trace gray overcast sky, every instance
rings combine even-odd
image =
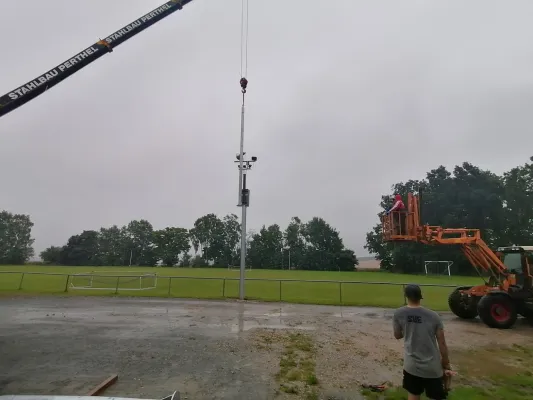
[[[249,211],[249,228],[258,229],[263,224],[279,223],[283,228],[295,214],[305,220],[319,215],[338,228],[346,244],[362,256],[365,234],[375,223],[381,194],[388,192],[393,183],[423,176],[430,169],[442,164],[451,167],[466,160],[499,173],[524,162],[533,154],[533,26],[531,20],[533,1],[464,1],[250,0],[250,36],[245,150],[260,159],[249,179],[252,204]],[[0,208],[32,215],[37,253],[48,245],[62,245],[71,234],[141,218],[149,219],[156,228],[171,226],[191,227],[196,218],[212,211],[220,215],[236,212],[237,170],[233,162],[239,143],[240,105],[240,0],[195,0],[179,12],[163,20],[36,99],[0,119]],[[161,4],[164,0],[56,0],[36,1],[0,0],[0,32],[3,39],[0,67],[0,95],[22,85]]]

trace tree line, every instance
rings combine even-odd
[[[530,161],[499,175],[465,162],[449,171],[444,165],[429,171],[424,179],[401,182],[392,186],[391,193],[381,197],[381,208],[386,211],[392,204],[392,195],[398,193],[406,199],[408,192],[421,192],[421,222],[446,227],[464,227],[480,229],[484,240],[493,248],[510,244],[533,245],[533,156]],[[135,220],[122,227],[114,226],[97,230],[86,230],[70,237],[65,245],[49,247],[40,254],[43,261],[48,264],[68,265],[151,266],[162,264],[168,266],[238,266],[240,257],[240,224],[236,215],[230,214],[220,218],[214,214],[208,214],[197,219],[192,228],[172,227],[156,230],[147,220]],[[358,263],[355,253],[345,247],[338,231],[321,218],[315,217],[305,223],[295,216],[284,230],[277,224],[262,227],[258,232],[248,232],[246,239],[247,265],[256,268],[286,268],[320,270],[353,270]],[[365,248],[380,260],[382,269],[399,272],[420,273],[425,261],[440,260],[454,261],[455,273],[470,274],[473,270],[460,251],[452,246],[427,246],[414,243],[383,243],[381,233],[381,224],[377,223],[366,235]],[[28,216],[1,211],[0,216],[0,264],[24,264],[34,255],[31,231],[33,224]]]
[[[207,266],[224,267],[240,265],[241,235],[241,226],[235,213],[221,218],[214,214],[208,214],[197,219],[191,229],[179,227],[169,227],[156,231],[147,220],[135,220],[122,227],[114,226],[97,230],[86,230],[70,237],[65,245],[49,247],[39,254],[45,264],[80,266],[153,266],[157,265],[191,267],[203,267]],[[334,270],[353,271],[358,261],[353,251],[345,248],[338,231],[323,219],[316,217],[305,223],[295,216],[284,231],[276,224],[264,226],[257,232],[250,231],[246,236],[247,258],[247,266],[260,269],[285,269]]]
[[[498,175],[466,162],[450,171],[443,166],[429,171],[424,179],[397,183],[392,186],[392,193],[382,196],[380,206],[384,211],[392,205],[392,195],[398,193],[406,200],[408,192],[421,192],[421,220],[422,224],[438,225],[447,228],[465,228],[481,229],[482,238],[493,248],[514,244],[521,245],[533,245],[533,163],[526,163],[511,169],[502,175]],[[425,261],[446,260],[454,261],[457,274],[470,274],[474,271],[459,249],[453,246],[430,246],[413,243],[383,243],[382,238],[382,228],[380,222],[366,236],[365,248],[380,260],[382,269],[411,273],[420,273]]]

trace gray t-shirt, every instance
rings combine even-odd
[[[443,376],[443,372],[440,353],[436,338],[436,332],[438,328],[444,328],[440,316],[435,312],[423,307],[411,307],[405,306],[396,310],[393,317],[393,325],[400,328],[404,336],[404,370],[412,375],[424,378],[439,378]]]

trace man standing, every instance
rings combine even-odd
[[[387,211],[386,210],[386,215],[390,215],[394,211],[392,222],[395,235],[402,235],[406,234],[406,229],[405,225],[406,223],[406,219],[405,206],[402,200],[401,195],[397,194],[395,196],[395,201],[392,207]]]
[[[402,200],[401,195],[397,194],[395,196],[395,200],[393,205],[387,212],[386,211],[387,215],[394,211],[403,211],[405,208],[405,206]]]
[[[443,326],[440,316],[435,312],[421,306],[422,293],[419,285],[406,285],[405,290],[405,296],[407,300],[407,305],[396,310],[393,317],[394,338],[399,339],[404,338],[403,388],[409,393],[408,400],[419,400],[422,393],[425,392],[428,398],[434,400],[442,400],[447,398],[447,391],[445,387],[444,376],[451,376],[450,365],[447,346],[445,340]]]

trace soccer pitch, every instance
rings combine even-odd
[[[213,268],[115,267],[54,267],[29,265],[27,266],[1,266],[0,272],[13,272],[0,274],[0,295],[29,294],[41,295],[45,294],[99,296],[117,295],[122,296],[164,297],[208,299],[238,298],[239,271]],[[387,307],[396,307],[404,304],[402,283],[416,283],[422,285],[447,285],[454,286],[480,284],[480,278],[394,274],[385,272],[354,272],[267,270],[246,270],[246,279],[245,292],[247,300],[270,301],[315,304]],[[448,310],[447,299],[453,287],[423,286],[424,304],[436,310]]]

